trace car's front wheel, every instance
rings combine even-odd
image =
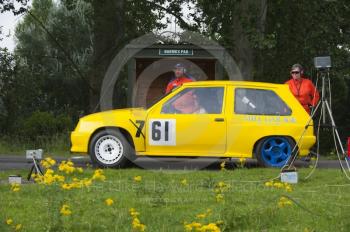
[[[267,167],[282,167],[290,161],[295,152],[293,150],[295,146],[295,142],[291,139],[287,137],[273,136],[275,137],[268,137],[261,140],[258,144],[256,148],[256,157],[260,166]]]
[[[101,131],[94,135],[90,143],[89,150],[89,154],[93,163],[94,164],[100,167],[125,167],[129,161],[128,157],[132,152],[132,148],[129,143],[126,139],[123,134],[116,130],[105,130]]]

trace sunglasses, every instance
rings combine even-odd
[[[291,74],[300,74],[300,72],[298,71],[292,71]]]

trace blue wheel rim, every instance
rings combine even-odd
[[[292,149],[290,144],[286,138],[280,137],[270,137],[264,141],[261,151],[261,156],[264,161],[268,166],[275,167],[281,167],[286,164],[290,157],[292,152]]]

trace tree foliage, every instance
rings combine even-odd
[[[13,55],[2,48],[1,53],[0,109],[1,108],[0,122],[6,129],[15,124],[17,119],[30,117],[33,112],[40,111],[49,112],[55,115],[64,114],[77,118],[80,114],[98,110],[101,84],[108,65],[116,54],[133,39],[150,32],[164,28],[166,23],[159,21],[170,14],[175,17],[179,25],[184,29],[196,31],[220,43],[237,61],[245,78],[249,80],[283,83],[289,78],[289,67],[295,63],[301,63],[306,69],[306,74],[316,80],[316,71],[313,67],[313,56],[331,55],[333,67],[331,71],[333,96],[332,100],[335,118],[343,136],[350,127],[350,112],[347,108],[350,103],[349,75],[350,71],[350,6],[347,0],[327,1],[311,0],[307,2],[298,0],[284,1],[250,0],[220,0],[216,1],[204,0],[117,0],[33,0],[30,9],[27,5],[28,0],[0,0],[0,12],[10,11],[16,14],[25,14],[24,18],[16,27],[17,46]],[[126,101],[127,73],[124,69],[116,87],[120,91],[117,95],[121,104]],[[184,18],[182,7],[193,6],[192,20],[189,24]]]

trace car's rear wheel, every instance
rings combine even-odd
[[[296,143],[291,139],[287,137],[273,136],[275,137],[268,137],[261,140],[258,144],[256,148],[256,155],[259,165],[265,167],[283,167],[287,162],[291,161],[292,157],[294,154],[293,150]]]
[[[105,130],[101,131],[94,135],[90,143],[89,150],[89,154],[94,165],[96,165],[99,167],[125,167],[129,161],[128,157],[130,157],[133,150],[129,143],[126,139],[123,134],[116,130]]]

